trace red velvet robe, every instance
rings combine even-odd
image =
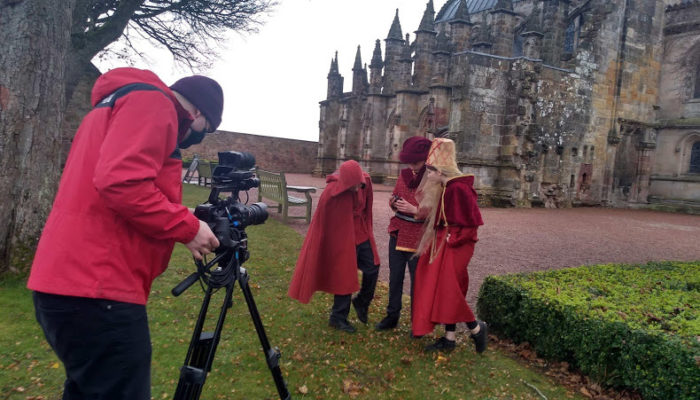
[[[376,266],[380,263],[372,228],[372,205],[373,197],[371,181],[369,175],[360,171],[359,175],[355,174],[350,177],[343,175],[343,165],[340,172],[327,176],[327,185],[321,196],[299,255],[288,293],[289,296],[303,303],[308,303],[315,292],[320,291],[340,295],[347,295],[359,290],[357,271],[356,243],[353,210],[356,201],[355,197],[364,196],[363,218],[357,219],[366,225],[361,230],[368,233]],[[364,179],[365,187],[356,192],[349,189],[360,181]],[[352,167],[361,168],[353,161]]]
[[[475,317],[465,298],[469,284],[468,265],[473,254],[477,236],[477,228],[483,223],[477,202],[477,195],[473,188],[474,176],[459,176],[448,181],[443,192],[443,200],[438,207],[435,225],[435,249],[434,258],[431,263],[431,249],[426,250],[420,257],[416,272],[412,321],[413,335],[424,335],[432,332],[435,324],[445,324],[474,321]],[[444,203],[444,213],[441,211]]]

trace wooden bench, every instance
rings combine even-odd
[[[203,186],[211,185],[212,181],[212,173],[215,166],[214,163],[204,160],[199,160],[196,168],[198,176],[198,185],[205,185]]]
[[[289,219],[305,219],[308,224],[311,218],[312,202],[311,194],[316,192],[316,187],[294,186],[288,186],[283,172],[278,173],[256,168],[256,175],[260,181],[260,185],[258,189],[258,201],[262,201],[263,196],[264,197],[278,203],[278,212],[282,213],[284,223]],[[305,216],[288,216],[288,208],[293,206],[306,206],[306,211]],[[299,193],[304,193],[305,198],[294,197],[288,194],[289,190]]]

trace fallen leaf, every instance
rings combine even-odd
[[[343,382],[343,392],[347,394],[351,397],[356,397],[360,394],[361,390],[361,388],[360,384],[349,379],[344,379]]]
[[[385,379],[390,382],[395,378],[395,373],[392,371],[388,371],[385,375]]]
[[[593,397],[591,393],[585,388],[587,387],[582,386],[579,390],[583,395],[589,398],[591,398]]]

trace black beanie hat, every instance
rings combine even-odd
[[[221,87],[217,82],[210,78],[198,75],[193,75],[179,80],[172,85],[170,89],[179,93],[195,106],[205,117],[211,125],[212,130],[216,130],[221,122],[223,107],[223,92]]]

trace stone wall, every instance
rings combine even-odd
[[[207,135],[201,144],[195,145],[181,151],[184,158],[192,158],[196,153],[200,159],[218,160],[218,151],[243,151],[252,153],[256,159],[256,165],[266,170],[299,173],[311,173],[315,167],[318,146],[318,142],[272,137],[225,131],[218,131]]]
[[[664,41],[665,53],[662,67],[661,88],[659,100],[659,117],[664,120],[684,118],[695,118],[700,117],[700,97],[700,93],[696,93],[696,76],[700,59],[700,38],[698,26],[700,22],[700,7],[679,7],[666,12],[668,21],[664,29],[665,34]]]

